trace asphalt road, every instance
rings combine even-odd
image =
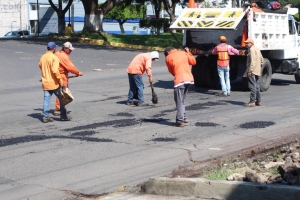
[[[0,199],[19,199],[39,197],[43,199],[53,199],[64,198],[74,192],[86,194],[100,194],[114,191],[123,186],[131,188],[151,177],[163,176],[182,166],[189,166],[195,161],[199,162],[239,151],[259,145],[265,146],[278,142],[287,137],[297,137],[299,133],[299,122],[300,112],[299,105],[300,91],[292,76],[274,74],[271,86],[267,92],[262,93],[262,107],[246,108],[242,105],[249,101],[249,92],[241,90],[239,80],[232,84],[233,90],[230,97],[218,97],[219,90],[191,87],[186,102],[187,115],[190,121],[185,128],[172,127],[175,117],[175,106],[173,98],[173,78],[168,72],[161,52],[159,62],[153,62],[154,87],[160,102],[156,105],[151,104],[151,89],[147,83],[148,79],[144,74],[145,91],[145,99],[150,107],[125,106],[129,86],[126,71],[126,67],[134,56],[142,51],[113,48],[74,43],[75,50],[71,54],[72,61],[83,73],[82,77],[70,79],[69,84],[75,99],[67,108],[73,118],[72,122],[62,122],[54,116],[55,122],[45,124],[41,122],[43,95],[40,79],[39,58],[46,50],[46,41],[20,40],[0,40],[0,148]],[[51,102],[54,109],[55,97]],[[59,47],[64,43],[57,41]],[[99,68],[103,71],[93,71]]]

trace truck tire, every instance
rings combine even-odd
[[[196,59],[196,65],[192,66],[192,71],[191,69],[194,79],[194,83],[196,87],[199,87],[204,86],[203,81],[201,78],[201,72],[202,64],[203,56],[198,56]]]
[[[205,87],[211,88],[215,88],[218,86],[219,82],[219,78],[217,70],[217,57],[215,56],[210,56],[206,57],[207,56],[203,57],[201,71],[201,78]]]
[[[294,73],[295,80],[297,84],[300,84],[300,70],[297,70],[295,74]]]
[[[269,60],[265,58],[264,57],[264,62],[261,69],[261,75],[259,79],[260,84],[260,88],[261,92],[267,91],[271,83],[272,73],[272,68]]]

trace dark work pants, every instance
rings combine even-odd
[[[250,101],[251,103],[256,102],[261,102],[260,89],[259,76],[253,74],[249,77],[248,78],[248,86],[249,88],[251,93],[250,94]]]
[[[176,122],[181,124],[184,123],[184,119],[187,119],[185,111],[185,101],[186,95],[188,91],[190,84],[186,84],[179,86],[175,88],[174,89],[174,98],[176,105],[177,112],[176,117]]]

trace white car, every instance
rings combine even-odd
[[[20,30],[16,31],[11,31],[5,34],[2,38],[26,38],[30,37],[30,31],[28,30]]]

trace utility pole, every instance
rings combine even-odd
[[[37,27],[38,37],[39,35],[40,30],[39,21],[39,1],[37,0]]]
[[[20,0],[20,30],[22,30],[22,1]]]

